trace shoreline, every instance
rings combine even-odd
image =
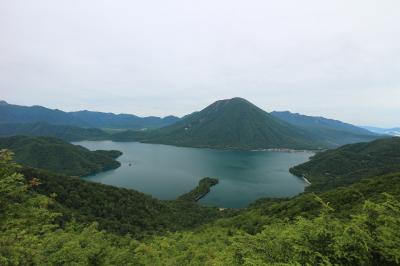
[[[228,147],[201,146],[194,146],[174,144],[170,144],[159,142],[152,142],[136,140],[117,140],[110,138],[106,139],[91,139],[75,141],[71,141],[70,143],[76,145],[80,145],[79,142],[88,141],[96,142],[99,141],[109,141],[119,143],[123,142],[130,143],[150,144],[155,145],[162,145],[181,148],[198,149],[216,150],[227,151],[240,151],[261,152],[277,152],[298,153],[302,152],[307,153],[315,153],[325,151],[328,149],[302,149],[280,148],[258,148],[252,149],[248,148]]]
[[[302,179],[309,185],[313,184],[306,178],[307,177],[302,176]]]
[[[177,198],[177,200],[181,200],[191,202],[198,202],[200,199],[204,197],[211,191],[211,187],[217,185],[219,182],[219,180],[215,178],[206,177],[202,179],[201,179],[196,187],[189,192],[182,195]]]
[[[315,153],[320,151],[322,150],[309,150],[303,149],[299,150],[286,148],[269,148],[267,149],[261,148],[257,149],[254,149],[249,151],[256,152],[266,152],[264,151],[271,152],[278,152],[295,153]]]

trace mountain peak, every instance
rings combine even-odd
[[[228,101],[239,102],[249,102],[245,99],[240,97],[234,97],[230,99],[228,99]]]
[[[251,104],[250,102],[243,98],[239,97],[232,97],[234,98],[219,100],[220,101],[216,101],[217,104],[217,102],[226,103],[246,103]]]
[[[0,100],[0,105],[7,105],[8,103],[4,100]]]
[[[314,147],[311,140],[300,132],[294,127],[282,121],[276,119],[263,110],[243,98],[237,97],[233,98],[216,101],[201,111],[185,117],[178,122],[170,126],[160,129],[146,141],[183,146],[221,148],[249,149],[268,148],[297,148],[301,149],[305,148]]]
[[[252,108],[257,107],[250,102],[243,98],[238,97],[234,97],[234,98],[219,100],[208,106],[205,110],[207,109],[211,110],[218,111],[222,108],[222,109],[227,108],[234,108],[238,110],[249,107]]]

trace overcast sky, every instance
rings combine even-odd
[[[84,109],[141,115],[183,115],[201,109],[216,100],[238,96],[245,98],[267,111],[284,110],[339,119],[359,125],[400,126],[400,1],[378,0],[327,1],[315,0],[252,1],[216,0],[103,1],[97,0],[34,1],[0,0],[0,98],[12,103],[24,105],[39,105],[66,110]]]

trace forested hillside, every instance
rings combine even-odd
[[[259,149],[278,148],[301,149],[315,149],[334,148],[344,144],[365,141],[369,141],[383,137],[358,127],[338,121],[321,117],[312,117],[286,112],[276,112],[268,113],[242,98],[233,98],[214,102],[202,110],[186,116],[172,125],[153,130],[143,132],[135,131],[128,131],[115,133],[110,138],[116,141],[136,141],[167,144],[181,146],[196,147],[242,149]]]
[[[19,135],[34,136],[45,136],[59,138],[68,141],[95,140],[107,139],[110,136],[106,132],[100,129],[94,128],[83,128],[74,126],[66,125],[57,125],[40,122],[38,123],[8,123],[0,124],[0,137],[6,137]]]
[[[12,136],[14,137],[0,138],[0,149],[9,149],[15,153],[15,160],[19,163],[29,166],[49,170],[61,174],[77,176],[83,176],[93,174],[98,172],[116,168],[120,166],[120,162],[114,160],[122,154],[120,151],[91,151],[79,145],[74,145],[56,138],[46,137]]]
[[[301,114],[286,111],[282,112],[271,112],[271,115],[284,121],[294,126],[300,127],[316,140],[320,142],[329,144],[330,147],[337,147],[345,144],[369,141],[379,138],[379,134],[374,133],[365,129],[346,123],[337,120],[329,119],[322,117],[318,117],[302,115]]]
[[[164,220],[167,216],[161,215],[163,207],[151,198],[124,190],[77,180],[69,180],[31,169],[21,171],[26,174],[25,180],[7,151],[0,151],[0,194],[2,200],[0,206],[0,264],[5,265],[281,265],[400,265],[400,204],[399,200],[400,174],[393,174],[382,177],[375,177],[347,187],[333,190],[322,194],[307,193],[287,200],[261,200],[233,217],[226,217],[190,230],[179,231],[168,233],[169,229]],[[121,220],[134,225],[144,234],[123,235],[116,230],[104,230],[106,218],[116,214],[114,221],[117,225],[124,215],[132,219]],[[194,213],[181,212],[182,208],[178,208],[170,214],[181,219],[170,220],[178,223]],[[91,210],[96,204],[100,205],[95,211]],[[118,209],[110,214],[114,207]],[[100,200],[108,195],[107,200]],[[129,202],[137,207],[130,206]]]
[[[52,173],[31,168],[24,168],[19,171],[24,175],[29,183],[36,178],[39,178],[40,185],[36,186],[34,190],[39,193],[53,198],[58,203],[59,211],[65,214],[60,220],[64,223],[74,218],[83,223],[88,223],[97,222],[100,229],[104,229],[108,231],[123,235],[128,233],[136,238],[142,238],[147,235],[161,234],[170,231],[174,231],[193,228],[221,217],[228,215],[229,211],[224,213],[215,208],[203,207],[189,200],[171,201],[161,201],[143,193],[134,190],[115,187],[87,181],[76,178],[57,175]]]
[[[293,174],[305,177],[313,184],[307,188],[310,190],[325,190],[354,183],[360,179],[384,174],[392,172],[400,172],[400,137],[393,137],[369,142],[345,145],[337,149],[321,152],[312,157],[310,161],[292,168],[290,170]]]
[[[135,135],[131,134],[133,138],[139,138],[144,142],[168,144],[180,146],[216,148],[247,149],[276,148],[311,149],[316,148],[325,147],[323,143],[317,143],[302,130],[276,118],[242,98],[233,98],[231,99],[217,101],[200,111],[187,116],[173,125],[149,132],[143,136]],[[117,136],[113,136],[115,140],[119,140]]]

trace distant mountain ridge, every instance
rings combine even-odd
[[[174,123],[180,119],[174,116],[167,116],[162,118],[154,116],[145,117],[141,117],[129,114],[119,114],[99,112],[84,110],[85,111],[70,112],[73,116],[85,122],[84,123],[96,128],[122,128],[133,129],[156,128],[166,126]]]
[[[332,148],[351,143],[370,141],[383,136],[369,131],[337,120],[303,115],[286,111],[269,113],[242,98],[219,100],[200,111],[194,112],[180,119],[174,116],[141,118],[133,115],[96,112],[89,111],[65,112],[58,110],[54,110],[39,106],[30,107],[11,105],[5,102],[0,102],[0,136],[26,135],[33,136],[53,136],[69,141],[110,139],[116,141],[138,141],[150,143],[159,143],[180,146],[237,149],[245,149],[243,150],[278,148],[283,149],[321,149]],[[42,119],[47,122],[34,122]]]
[[[400,127],[390,128],[384,128],[368,126],[363,126],[361,127],[372,132],[378,133],[379,134],[383,134],[395,136],[400,136]]]
[[[231,98],[233,99],[220,100],[213,103],[199,112],[195,112],[189,115],[172,125],[155,130],[146,134],[142,137],[141,141],[146,142],[168,144],[180,146],[218,148],[243,149],[291,148],[296,149],[307,149],[324,147],[323,143],[317,143],[306,132],[283,121],[274,117],[246,100],[241,98]],[[134,137],[138,138],[137,133]]]
[[[292,125],[299,127],[308,132],[313,138],[329,145],[333,147],[351,143],[370,141],[380,137],[380,134],[374,133],[363,128],[359,127],[337,120],[325,118],[324,117],[308,116],[297,113],[292,113],[288,111],[279,112],[275,111],[270,114]]]
[[[110,137],[116,141],[139,141],[143,142],[167,144],[179,146],[238,149],[268,149],[272,148],[285,149],[320,149],[333,148],[345,144],[374,140],[382,136],[360,128],[335,120],[318,117],[313,117],[287,112],[276,112],[268,113],[244,99],[236,97],[231,99],[217,101],[200,111],[191,113],[172,125],[147,132],[139,132],[127,131],[114,134]]]
[[[107,139],[109,136],[109,134],[100,129],[94,128],[84,128],[75,126],[67,125],[57,125],[40,122],[36,123],[0,123],[0,137],[7,137],[19,135],[34,136],[46,136],[58,138],[67,141],[96,140]]]
[[[88,111],[66,112],[56,109],[51,109],[40,106],[24,106],[9,104],[5,101],[1,101],[0,106],[0,123],[37,123],[39,122],[58,125],[67,125],[88,128],[112,128],[133,129],[156,128],[169,125],[179,120],[179,118],[174,116],[167,116],[163,118],[153,116],[147,117],[141,117],[129,114],[117,114],[100,112]]]
[[[318,116],[309,116],[297,113],[293,113],[288,111],[274,111],[270,114],[281,119],[291,124],[303,127],[323,127],[337,130],[341,130],[361,134],[359,135],[366,134],[371,134],[371,132],[366,129],[359,127],[337,120],[327,118]]]

